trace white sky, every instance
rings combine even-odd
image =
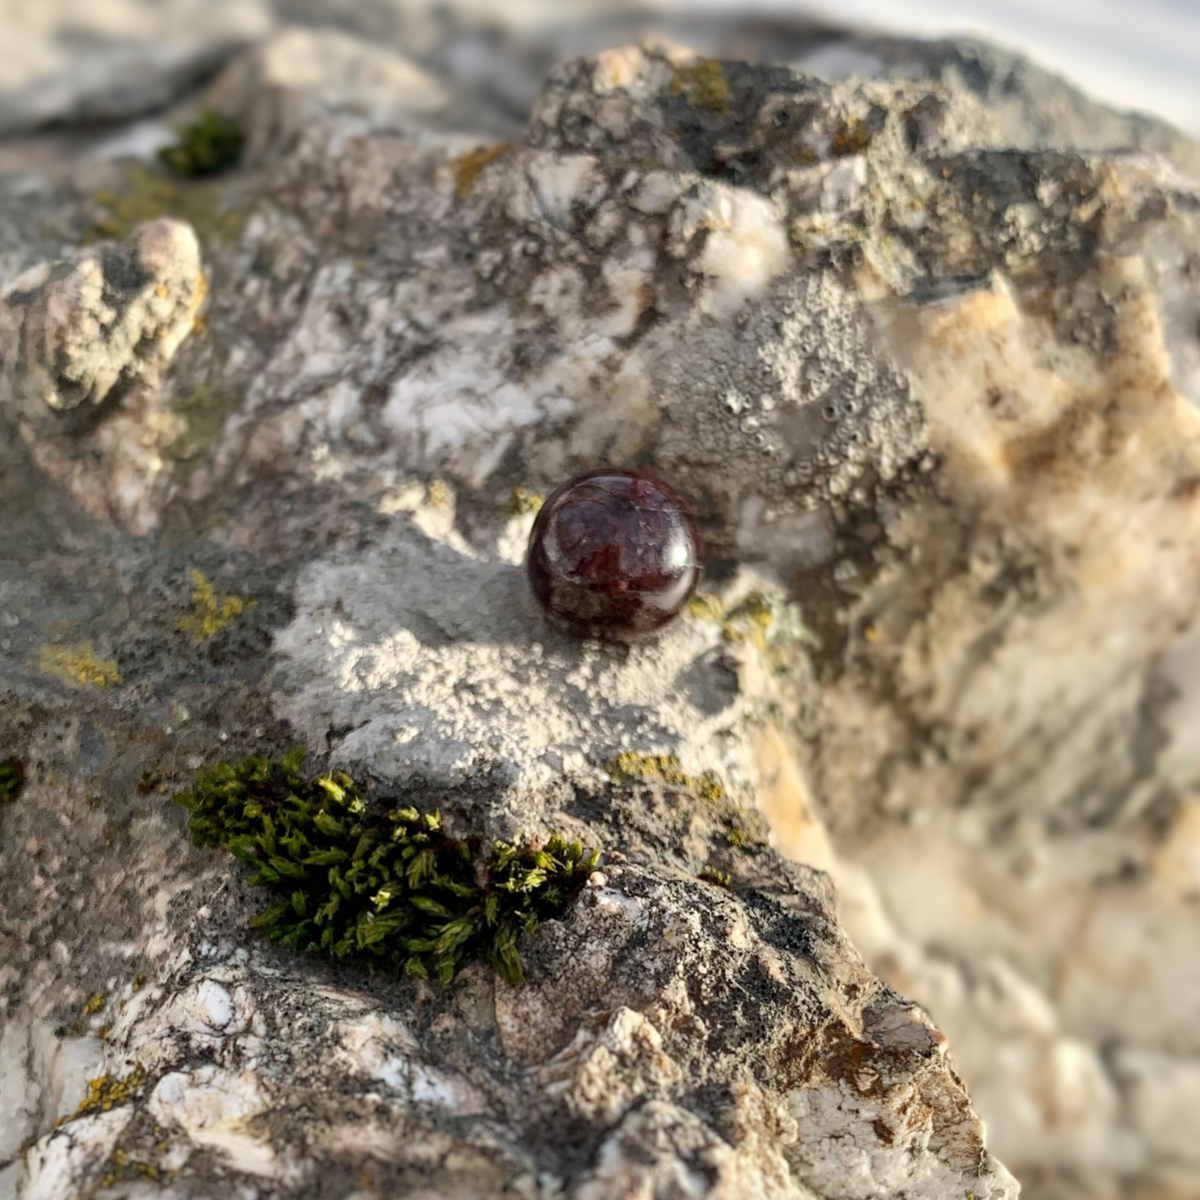
[[[1026,52],[1042,64],[1065,75],[1094,96],[1115,105],[1156,113],[1193,133],[1200,134],[1200,0],[802,0],[754,0],[753,9],[819,16],[836,25],[869,25],[886,32],[933,36],[967,33],[981,35]],[[742,8],[729,0],[674,0],[678,7],[717,9]]]

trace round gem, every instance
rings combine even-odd
[[[691,596],[701,572],[701,545],[695,523],[677,494],[666,483],[640,472],[602,469],[579,475],[556,490],[540,509],[531,534],[527,565],[532,588],[539,601],[554,618],[580,633],[627,642],[648,636],[672,619]]]

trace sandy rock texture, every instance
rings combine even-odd
[[[1200,186],[1191,142],[1148,120],[1104,111],[1030,66],[975,45],[924,46],[798,27],[675,20],[696,50],[662,38],[619,44],[634,18],[598,18],[569,32],[549,23],[521,33],[372,8],[319,32],[310,13],[244,50],[226,49],[201,94],[181,86],[171,121],[215,105],[246,133],[242,167],[215,180],[181,181],[160,173],[161,117],[97,135],[47,130],[0,144],[0,755],[27,764],[25,791],[0,809],[0,1196],[1188,1197],[1200,1192]],[[474,966],[449,989],[370,976],[266,945],[247,930],[260,902],[229,859],[192,849],[171,795],[204,763],[303,746],[369,782],[374,799],[440,805],[456,831],[488,838],[569,833],[606,852],[575,910],[525,940],[528,983],[514,990]],[[694,505],[711,560],[701,594],[653,643],[604,647],[557,634],[532,604],[519,567],[537,498],[577,469],[638,464],[665,474]]]

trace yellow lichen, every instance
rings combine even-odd
[[[480,173],[489,165],[504,155],[510,148],[510,143],[502,142],[488,147],[480,147],[453,160],[451,164],[454,176],[456,198],[460,201],[467,200]]]
[[[96,992],[89,997],[82,1008],[82,1016],[89,1017],[95,1015],[103,1010],[107,1002],[107,995],[103,992]]]
[[[83,1116],[99,1112],[106,1112],[132,1101],[147,1081],[147,1072],[139,1064],[126,1076],[117,1078],[107,1075],[90,1080],[88,1084],[88,1094],[74,1113],[59,1120],[60,1125]]]
[[[153,1164],[130,1157],[127,1151],[118,1148],[114,1150],[110,1160],[114,1166],[101,1177],[99,1185],[101,1190],[112,1187],[118,1183],[137,1179],[158,1182],[177,1174],[177,1172],[164,1171]]]
[[[739,849],[750,845],[759,844],[760,840],[737,824],[733,824],[727,830],[725,837],[726,844],[730,847]]]
[[[537,513],[544,503],[545,498],[542,494],[530,491],[518,485],[501,506],[503,512],[511,516],[521,516]]]
[[[713,622],[720,622],[724,616],[724,605],[717,597],[707,594],[695,595],[688,601],[685,610],[688,615],[698,620]]]
[[[426,495],[427,503],[436,508],[448,508],[454,503],[454,494],[452,488],[442,480],[436,479],[427,486]]]
[[[768,634],[774,618],[773,607],[767,598],[756,592],[748,597],[725,615],[722,621],[722,630],[725,640],[736,643],[747,642],[762,650],[766,648]]]
[[[90,642],[82,642],[74,645],[44,645],[39,650],[38,669],[76,687],[104,687],[121,683],[121,678],[116,661],[98,659]]]
[[[717,597],[709,595],[694,596],[688,603],[686,610],[688,614],[696,619],[719,623],[725,640],[735,643],[747,642],[762,650],[766,648],[768,638],[775,616],[775,608],[769,599],[760,593],[753,593],[728,611]]]
[[[678,68],[673,77],[670,90],[672,95],[684,95],[690,106],[720,116],[728,116],[731,110],[729,87],[722,63],[712,59],[700,59],[692,65]]]
[[[197,284],[195,298],[193,304],[194,311],[193,322],[193,332],[201,332],[207,328],[207,317],[198,313],[210,289],[210,283],[207,274],[201,272]]]
[[[728,873],[709,867],[707,867],[700,871],[698,878],[702,880],[723,888],[729,889],[731,884],[731,877]]]
[[[725,791],[718,775],[713,771],[706,771],[697,777],[684,771],[678,759],[673,755],[651,755],[628,751],[620,754],[603,768],[616,783],[636,781],[659,781],[688,790],[706,802],[716,803],[725,798]]]
[[[219,632],[245,611],[247,604],[241,598],[234,596],[217,597],[212,582],[201,572],[193,567],[190,572],[195,588],[192,595],[193,611],[179,621],[177,628],[191,636],[195,645],[199,645]]]

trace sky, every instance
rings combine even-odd
[[[1092,95],[1117,106],[1154,113],[1195,134],[1200,134],[1200,0],[835,0],[755,0],[754,9],[820,16],[837,25],[868,25],[883,31],[929,36],[967,33],[984,36],[1028,53],[1040,63],[1063,74]],[[676,0],[680,7],[729,10],[731,0]]]

